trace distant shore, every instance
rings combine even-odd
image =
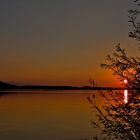
[[[35,85],[25,85],[21,86],[10,84],[0,81],[0,90],[122,90],[127,89],[129,88],[119,87],[98,87],[84,86],[80,87],[72,86],[55,86],[41,85],[43,86]],[[134,90],[140,90],[140,89],[131,89]]]

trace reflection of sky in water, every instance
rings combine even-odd
[[[47,139],[56,140],[77,140],[83,138],[89,138],[89,139],[97,133],[97,130],[93,129],[93,126],[90,125],[90,122],[93,118],[96,122],[97,118],[95,116],[97,113],[90,108],[91,106],[87,99],[88,96],[96,95],[96,103],[102,110],[102,106],[106,102],[105,98],[101,97],[98,91],[37,91],[33,92],[32,91],[28,92],[20,92],[17,94],[10,93],[4,94],[0,98],[0,136],[2,140],[49,140]],[[125,90],[121,92],[122,97],[121,98],[122,100],[124,96],[124,102],[127,103],[128,99],[128,92],[129,91]]]
[[[86,98],[95,91],[69,91],[66,93],[68,91],[42,91],[44,92],[39,91],[32,94],[30,94],[31,92],[27,94],[25,92],[20,94],[8,94],[1,96],[0,101],[0,136],[2,140],[59,140],[77,140],[83,138],[90,138],[94,134],[94,130],[90,124],[91,116],[91,110],[90,105]]]

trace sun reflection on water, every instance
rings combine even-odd
[[[126,88],[124,91],[124,103],[126,104],[128,101],[128,90]],[[128,80],[126,79],[124,79],[124,87],[127,88]]]
[[[124,92],[124,102],[127,103],[128,101],[128,90],[125,89]]]

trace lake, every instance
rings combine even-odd
[[[95,131],[90,123],[91,120],[95,114],[92,112],[91,105],[86,98],[94,93],[98,93],[98,91],[80,91],[33,91],[11,92],[6,92],[0,96],[0,139],[5,140],[80,140],[83,138],[90,138],[96,134]],[[102,104],[102,100],[99,99],[99,104]]]

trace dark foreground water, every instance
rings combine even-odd
[[[90,122],[94,114],[91,111],[90,104],[86,98],[97,91],[32,91],[28,92],[15,92],[17,93],[12,92],[4,94],[0,96],[0,140],[80,140],[83,138],[89,138],[96,133],[90,124]],[[100,102],[102,103],[102,99]]]

